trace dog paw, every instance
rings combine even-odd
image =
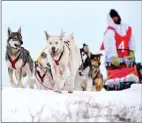
[[[73,93],[73,91],[68,91],[68,93]]]
[[[23,88],[25,87],[21,84],[18,84],[17,87],[19,88]]]
[[[33,89],[34,89],[34,85],[32,84],[30,84],[30,88]]]
[[[54,92],[61,93],[63,93],[59,90],[55,90]]]
[[[73,91],[74,90],[70,89],[69,88],[68,93],[73,93]]]
[[[16,84],[13,82],[11,82],[10,85],[11,87],[16,88]]]

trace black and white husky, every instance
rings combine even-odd
[[[16,87],[16,84],[14,83],[13,76],[13,72],[15,72],[15,75],[18,82],[17,87],[21,87],[21,88],[23,87],[22,82],[22,77],[26,77],[28,74],[28,79],[30,86],[30,88],[34,88],[32,81],[30,81],[30,77],[31,78],[33,74],[34,64],[32,61],[32,59],[29,52],[25,49],[22,47],[21,47],[23,43],[22,39],[21,30],[21,26],[17,32],[12,32],[10,28],[8,28],[8,36],[6,50],[6,54],[5,56],[8,68],[8,71],[10,79],[10,83],[12,87]]]

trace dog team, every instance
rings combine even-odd
[[[89,86],[89,82],[87,82],[87,78],[91,78],[90,86],[95,87],[96,91],[101,91],[104,85],[104,81],[100,69],[101,62],[100,62],[102,54],[93,54],[90,50],[87,44],[83,44],[83,48],[79,48],[76,44],[76,41],[73,34],[65,34],[62,30],[60,35],[51,35],[45,31],[45,35],[47,44],[46,48],[41,53],[39,57],[36,61],[33,60],[29,51],[22,47],[23,41],[22,36],[21,26],[18,31],[14,32],[8,27],[8,35],[6,53],[6,60],[8,67],[8,72],[10,79],[11,86],[16,87],[23,88],[22,78],[27,76],[30,88],[34,88],[34,85],[31,79],[34,73],[36,80],[38,89],[43,89],[47,88],[55,91],[60,92],[64,90],[68,91],[68,93],[73,93],[74,90],[78,90],[79,87],[81,91],[87,90],[87,86]],[[108,15],[109,22],[107,30],[104,36],[104,38],[105,56],[107,63],[111,63],[114,66],[119,66],[120,62],[120,56],[123,53],[134,58],[134,53],[135,49],[134,40],[131,32],[129,39],[125,38],[126,41],[120,41],[116,35],[117,32],[118,36],[122,32],[119,32],[120,27],[125,27],[126,36],[129,29],[132,33],[132,28],[121,23],[121,19],[117,12],[112,8]],[[132,52],[125,51],[122,52],[115,50],[120,48],[128,49]],[[18,82],[17,86],[15,85],[13,77],[13,72]],[[86,78],[79,82],[76,80],[77,76]],[[115,41],[117,42],[118,46],[115,46]],[[128,44],[127,46],[127,42],[129,42]]]

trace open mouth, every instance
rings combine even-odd
[[[15,47],[19,48],[21,45],[15,44],[14,43]]]
[[[51,53],[53,57],[55,57],[57,53],[56,51],[52,51]]]

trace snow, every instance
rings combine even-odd
[[[26,88],[26,89],[17,88],[13,88],[7,87],[2,89],[2,122],[33,122],[31,121],[38,122],[63,122],[67,121],[86,122],[86,121],[99,122],[108,121],[106,122],[119,121],[125,121],[138,122],[142,121],[142,106],[141,97],[142,85],[140,84],[133,84],[130,89],[119,91],[105,91],[104,89],[100,92],[78,91],[74,92],[73,94],[69,94],[65,91],[61,94],[52,91],[33,89]]]

